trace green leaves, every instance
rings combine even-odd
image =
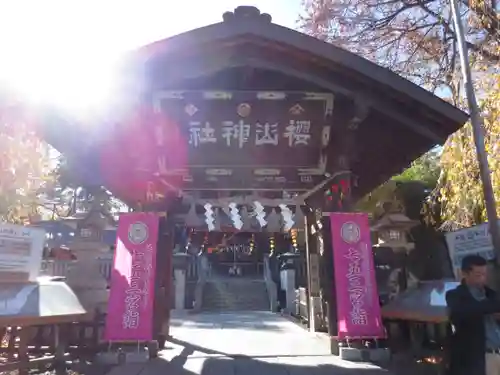
[[[0,106],[0,160],[0,221],[7,221],[17,223],[25,223],[30,217],[39,213],[39,191],[46,183],[50,169],[48,155],[48,146],[39,140],[29,124],[25,122],[22,116],[13,116],[11,111]]]
[[[470,124],[467,125],[449,137],[444,147],[440,163],[443,172],[436,187],[434,203],[440,205],[440,213],[443,221],[452,221],[466,227],[486,221],[486,215],[475,146],[472,136],[472,130]],[[485,140],[496,201],[500,204],[500,74],[489,74],[477,83],[482,93],[481,107],[484,121]]]
[[[397,199],[405,203],[411,202],[414,206],[414,201],[421,202],[427,193],[429,191],[435,187],[440,174],[440,167],[439,162],[441,151],[440,147],[432,150],[413,162],[411,166],[399,175],[394,177],[382,185],[366,196],[357,203],[356,208],[362,211],[374,213],[379,203],[390,200]]]

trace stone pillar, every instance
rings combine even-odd
[[[281,289],[285,292],[286,298],[286,305],[285,312],[289,314],[295,310],[295,301],[296,297],[295,292],[295,269],[291,268],[289,269],[283,269],[280,271],[281,283]]]
[[[77,257],[77,261],[70,266],[66,276],[67,283],[73,290],[78,297],[81,303],[88,312],[93,312],[103,313],[107,311],[107,307],[109,296],[109,291],[107,288],[107,283],[100,271],[99,262],[97,258],[102,253],[97,247],[82,248],[83,246],[74,251]]]
[[[270,311],[275,312],[277,311],[278,304],[277,291],[277,285],[275,281],[276,280],[273,276],[273,273],[271,265],[270,254],[264,254],[264,278],[266,285],[266,287],[270,304]]]
[[[295,311],[296,295],[296,282],[295,259],[300,255],[295,253],[285,253],[278,256],[278,258],[281,264],[280,271],[281,289],[285,292],[286,300],[286,305],[285,312],[289,314]]]
[[[189,258],[189,255],[184,253],[177,253],[173,255],[174,281],[174,310],[185,310],[186,281],[186,276]]]
[[[174,269],[174,287],[175,303],[175,307],[174,305],[175,310],[184,310],[185,308],[186,272],[184,269]]]

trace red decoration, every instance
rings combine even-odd
[[[345,197],[350,195],[351,183],[350,179],[341,179],[330,186],[327,197],[328,201],[336,200],[338,210],[343,208],[343,201]]]
[[[104,148],[101,152],[101,171],[107,187],[111,190],[120,198],[128,202],[136,202],[147,203],[164,200],[171,196],[176,196],[178,191],[182,186],[183,176],[172,174],[173,170],[185,169],[187,161],[187,141],[181,135],[178,125],[162,113],[155,112],[153,108],[144,106],[133,112],[130,117],[115,126],[108,141],[103,143]]]

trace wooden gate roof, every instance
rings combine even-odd
[[[145,92],[166,89],[194,89],[185,87],[186,83],[234,69],[249,67],[289,77],[304,83],[301,87],[291,86],[298,91],[324,91],[352,99],[361,110],[362,116],[357,132],[355,145],[356,153],[352,160],[352,170],[359,178],[356,196],[364,194],[407,167],[413,160],[437,144],[442,144],[450,134],[459,129],[468,120],[468,115],[429,92],[392,72],[350,52],[302,33],[272,23],[269,15],[261,13],[254,7],[239,7],[233,12],[225,13],[222,22],[197,29],[147,45],[131,53],[125,74],[142,78]],[[60,139],[48,123],[46,127],[47,140],[62,152],[76,149],[67,138]],[[226,87],[206,87],[206,89],[233,89],[229,83]],[[291,87],[276,87],[275,91]]]
[[[465,113],[426,90],[405,79],[388,69],[380,66],[346,50],[294,30],[272,23],[268,14],[248,15],[237,15],[238,8],[235,13],[224,14],[225,21],[196,29],[147,45],[133,52],[140,62],[145,63],[171,56],[187,57],[191,55],[197,55],[201,52],[219,52],[218,47],[228,48],[238,53],[247,45],[253,44],[277,50],[281,53],[307,60],[312,63],[310,67],[327,68],[337,72],[342,72],[363,80],[365,86],[380,90],[389,90],[386,95],[398,101],[407,101],[412,104],[425,106],[427,111],[436,112],[428,115],[442,121],[442,131],[456,131],[455,125],[464,123],[468,117]],[[293,68],[282,70],[279,62],[273,64],[264,56],[251,58],[244,55],[240,57],[235,54],[229,54],[230,59],[218,59],[219,66],[210,65],[207,61],[198,61],[196,65],[186,61],[190,69],[200,65],[204,66],[206,75],[214,70],[220,70],[243,65],[261,67],[260,63],[272,70],[273,67],[285,73],[292,72]],[[318,83],[329,78],[321,75],[324,71],[319,68],[317,73],[313,71],[305,72],[297,76]],[[355,88],[342,87],[331,82],[325,89],[336,87],[334,91],[350,95],[358,93]],[[365,96],[372,99],[371,103],[378,103],[374,96],[375,92],[366,92]],[[260,12],[252,7],[239,7],[243,8],[253,8],[255,12]],[[327,84],[323,81],[319,86]],[[163,67],[170,70],[172,67]],[[318,79],[312,78],[318,75]],[[432,136],[430,131],[427,135]]]

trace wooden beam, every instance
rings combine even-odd
[[[193,197],[186,193],[183,193],[183,204],[192,204],[203,205],[208,203],[215,207],[227,207],[231,203],[235,203],[238,205],[252,205],[254,201],[259,201],[263,206],[272,207],[277,207],[281,204],[284,204],[288,206],[305,205],[304,199],[299,196],[299,197],[288,199],[277,198],[273,199],[261,197],[257,195],[247,195],[228,197],[213,199],[209,199],[197,198]]]
[[[266,59],[260,56],[258,51],[252,51],[218,50],[216,58],[192,59],[192,61],[185,61],[169,64],[170,70],[159,73],[162,81],[172,84],[183,81],[211,75],[227,69],[247,67],[273,71],[313,83],[334,93],[341,94],[358,102],[361,97],[363,102],[368,103],[372,109],[381,113],[412,130],[416,133],[436,143],[441,143],[444,138],[423,124],[400,112],[398,106],[389,106],[382,100],[373,95],[369,95],[360,89],[350,89],[342,85],[337,84],[332,77],[332,72],[320,67],[306,69],[301,65],[285,58]]]

